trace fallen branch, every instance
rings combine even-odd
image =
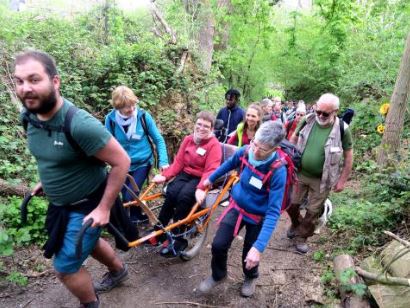
[[[151,11],[154,18],[155,19],[161,24],[166,33],[170,36],[170,40],[169,43],[175,45],[177,42],[176,34],[175,33],[171,27],[168,24],[164,18],[154,2],[154,1],[151,0]]]
[[[297,251],[285,249],[273,247],[266,247],[266,249],[281,251],[295,253],[295,254],[299,254]]]
[[[53,272],[53,270],[51,269],[47,269],[49,270],[46,270],[42,272],[31,274],[22,274],[28,278],[36,278],[40,277],[45,276]]]
[[[189,305],[193,306],[202,307],[217,308],[222,306],[216,306],[204,304],[193,302],[186,301],[184,302],[158,302],[154,304],[157,305]]]
[[[14,195],[23,196],[31,191],[29,187],[28,187],[23,184],[17,185],[13,185],[2,179],[0,179],[0,194],[9,195]]]
[[[410,242],[407,241],[394,234],[391,232],[387,231],[383,231],[383,233],[393,238],[404,245],[408,247],[410,247]]]
[[[371,273],[364,270],[359,267],[354,268],[358,274],[364,278],[384,284],[393,285],[410,286],[410,279],[398,277],[388,276],[382,276],[379,274]]]

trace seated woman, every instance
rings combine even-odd
[[[262,122],[263,112],[261,107],[257,103],[253,103],[248,106],[245,115],[244,122],[239,123],[236,130],[228,140],[227,143],[240,147],[244,145],[249,144]]]
[[[168,167],[168,159],[165,141],[159,131],[153,119],[149,113],[137,107],[138,99],[131,89],[125,86],[118,86],[112,93],[112,105],[114,108],[106,117],[105,122],[105,126],[118,141],[128,154],[131,160],[131,165],[128,173],[133,177],[139,189],[140,189],[147,178],[151,167],[154,163],[154,155],[149,138],[155,143],[156,149],[159,159],[159,168],[163,169]],[[147,219],[146,215],[141,213],[141,208],[137,207],[130,207],[130,214],[131,221],[135,222]],[[122,195],[124,203],[133,199],[125,187],[122,189]],[[129,186],[128,178],[125,184]]]
[[[200,203],[205,199],[205,187],[203,183],[220,165],[222,155],[221,151],[221,147],[217,139],[213,134],[213,129],[215,122],[215,117],[212,113],[205,111],[201,111],[197,116],[193,134],[185,137],[171,166],[154,177],[153,182],[158,183],[162,183],[174,177],[176,178],[169,184],[166,191],[165,201],[162,207],[158,219],[164,227],[170,222],[171,218],[175,222],[184,218],[188,215],[196,201]],[[188,244],[184,238],[176,238],[174,248],[177,255],[186,248]],[[175,256],[173,252],[165,246],[161,251],[161,255],[166,256]],[[176,228],[172,231],[176,234],[183,232],[183,228]]]

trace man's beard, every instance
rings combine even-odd
[[[316,115],[316,122],[321,126],[329,126],[329,125],[333,124],[334,120],[332,117],[329,117],[325,120],[324,121],[322,120]]]
[[[25,108],[32,113],[37,114],[46,114],[52,110],[56,105],[57,101],[56,90],[55,92],[54,88],[50,87],[50,91],[48,95],[44,96],[43,97],[38,95],[29,93],[22,97],[19,97]],[[26,99],[38,99],[39,101],[39,106],[35,108],[29,108],[25,102]]]

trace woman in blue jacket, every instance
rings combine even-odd
[[[151,115],[142,109],[137,107],[138,99],[131,89],[125,86],[118,86],[112,93],[112,106],[115,108],[106,116],[105,123],[106,127],[119,142],[128,154],[131,160],[131,165],[128,173],[133,177],[137,185],[140,189],[147,178],[150,170],[154,163],[154,154],[149,138],[152,140],[155,145],[158,159],[158,166],[161,170],[169,167],[166,146],[164,139],[160,133]],[[147,219],[146,215],[142,214],[140,207],[130,207],[130,217],[133,222],[141,221]],[[132,197],[124,187],[122,191],[123,201],[126,202],[132,200]],[[128,179],[125,185],[129,185]]]
[[[284,195],[287,173],[286,165],[282,164],[281,155],[276,151],[285,134],[282,124],[276,121],[267,121],[261,125],[250,145],[239,149],[230,159],[225,162],[205,181],[203,185],[209,185],[226,173],[241,166],[240,180],[232,187],[230,205],[219,219],[220,224],[212,243],[212,259],[211,263],[212,275],[200,283],[199,289],[201,293],[207,293],[227,277],[227,265],[228,251],[234,238],[242,227],[246,227],[242,257],[242,265],[245,278],[241,291],[242,296],[249,297],[254,293],[258,274],[258,266],[261,255],[264,251],[279,219],[282,202]]]

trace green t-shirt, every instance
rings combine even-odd
[[[323,169],[323,165],[325,160],[325,153],[324,148],[329,135],[332,129],[332,126],[324,128],[321,127],[315,122],[309,135],[304,152],[302,154],[301,169],[300,171],[304,176],[316,178],[321,178]],[[352,138],[351,133],[349,128],[347,126],[344,131],[342,142],[342,146],[343,150],[347,150],[352,148]],[[295,133],[298,137],[300,131],[305,125],[307,119],[303,119],[296,129]]]
[[[31,152],[37,161],[39,174],[43,187],[44,191],[51,202],[56,205],[60,205],[69,204],[80,200],[92,192],[102,184],[106,177],[107,172],[105,166],[101,164],[95,164],[73,149],[66,138],[64,132],[50,131],[40,128],[36,128],[29,124],[27,128],[28,146]],[[94,155],[100,150],[105,147],[111,137],[109,133],[101,123],[87,112],[80,109],[74,116],[71,123],[71,134],[73,138],[82,149],[89,158]],[[65,115],[71,104],[68,100],[64,100],[63,107],[49,120],[42,123],[52,127],[58,127],[64,125]]]

